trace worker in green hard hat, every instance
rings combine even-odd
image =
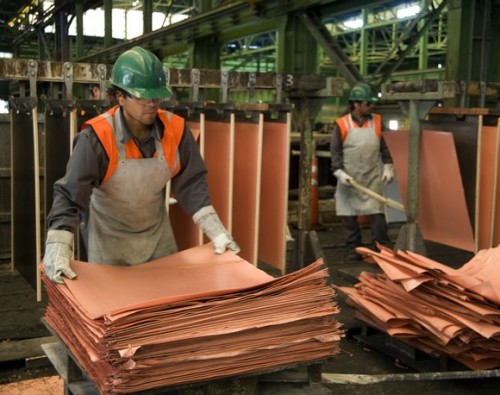
[[[380,115],[372,112],[375,99],[371,86],[365,83],[356,83],[349,92],[349,110],[346,114],[335,121],[330,145],[331,157],[331,169],[337,180],[335,196],[336,208],[336,214],[341,217],[346,236],[346,243],[350,250],[349,257],[355,260],[363,258],[354,249],[363,245],[358,216],[368,216],[373,241],[385,245],[389,245],[388,227],[385,217],[383,204],[354,188],[350,183],[353,180],[381,195],[383,194],[383,185],[392,182],[394,175],[392,159],[383,137],[383,123]]]
[[[175,253],[177,248],[165,206],[166,183],[171,180],[171,191],[182,208],[191,215],[194,221],[213,242],[215,253],[223,253],[228,249],[238,254],[239,248],[221,222],[211,203],[206,178],[206,169],[195,140],[183,118],[159,108],[161,102],[173,94],[166,84],[166,78],[161,61],[152,53],[140,47],[135,47],[121,54],[114,65],[108,87],[108,95],[115,98],[118,104],[106,112],[86,122],[75,140],[73,152],[68,162],[65,176],[55,183],[53,204],[47,219],[48,231],[43,262],[46,275],[55,282],[63,282],[62,276],[73,279],[76,275],[70,265],[73,254],[74,233],[80,228],[84,230],[88,261],[102,264],[117,265],[136,265]]]

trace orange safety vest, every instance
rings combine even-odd
[[[82,129],[90,125],[96,133],[109,159],[109,165],[105,176],[102,183],[103,184],[112,176],[116,169],[118,164],[118,149],[114,132],[114,122],[110,122],[110,118],[114,119],[115,113],[119,106],[116,106],[102,114],[85,122]],[[161,142],[166,161],[174,177],[180,170],[181,166],[178,162],[178,147],[184,131],[184,119],[181,117],[163,110],[158,110],[158,115],[164,127],[163,137]],[[132,138],[126,142],[125,149],[126,159],[142,159],[142,154]],[[154,157],[157,157],[156,151]]]
[[[336,120],[336,122],[340,129],[342,143],[344,143],[348,133],[351,129],[349,114],[347,114]],[[376,113],[372,114],[372,119],[375,124],[375,132],[380,141],[382,137],[382,119],[380,115]],[[368,119],[360,126],[356,125],[354,126],[364,128],[368,127],[368,125],[370,120]]]

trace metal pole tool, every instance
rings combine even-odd
[[[405,213],[404,205],[392,199],[387,198],[360,184],[354,180],[348,180],[349,184],[359,191],[376,200],[390,207]]]

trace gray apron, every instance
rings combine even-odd
[[[380,158],[380,142],[375,130],[375,123],[372,118],[368,123],[368,127],[360,128],[353,120],[351,114],[349,114],[349,125],[346,125],[348,130],[346,138],[343,144],[343,159],[344,171],[349,175],[353,177],[355,181],[381,195],[383,194],[383,187],[381,179]],[[336,214],[340,216],[347,216],[368,215],[372,214],[383,213],[384,207],[381,203],[349,186],[343,185],[338,181],[335,194],[336,208]]]
[[[89,262],[113,265],[134,265],[144,263],[154,259],[166,256],[176,252],[177,248],[166,209],[164,192],[166,184],[171,177],[171,172],[165,159],[161,143],[155,138],[157,157],[137,159],[126,159],[121,116],[118,109],[114,117],[115,127],[115,137],[119,152],[119,162],[116,170],[105,184],[93,190],[90,203],[88,257]]]

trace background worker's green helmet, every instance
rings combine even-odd
[[[109,83],[112,87],[119,88],[138,98],[148,99],[167,98],[171,96],[172,92],[166,85],[166,78],[162,63],[153,53],[141,47],[136,46],[126,51],[118,57],[113,67]]]
[[[370,85],[366,83],[356,83],[352,89],[351,90],[349,94],[348,100],[351,101],[363,101],[372,102],[376,101],[376,99],[373,94],[373,91]]]

